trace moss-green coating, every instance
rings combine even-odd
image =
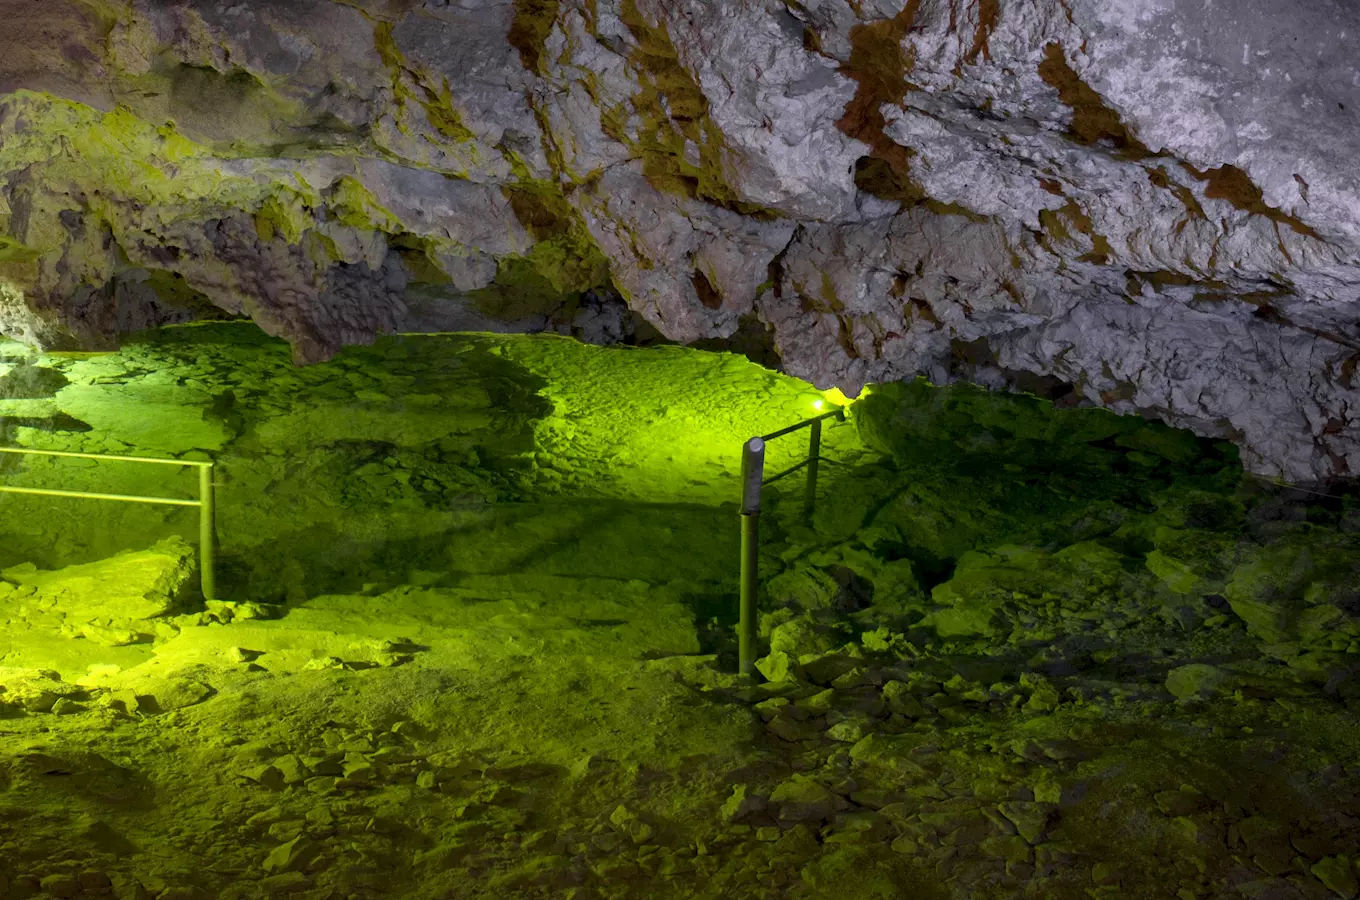
[[[379,204],[376,197],[358,180],[346,175],[335,183],[328,198],[328,203],[331,214],[340,224],[358,228],[369,228],[396,235],[404,231],[395,215]]]
[[[638,45],[630,60],[639,82],[640,91],[621,107],[602,111],[602,124],[607,134],[640,155],[648,182],[663,192],[698,198],[755,217],[775,217],[778,213],[740,199],[739,192],[728,183],[722,164],[725,146],[722,134],[709,117],[708,100],[693,77],[680,61],[678,52],[663,23],[656,26],[648,22],[634,0],[624,0],[620,16]],[[697,162],[692,157],[691,146],[697,153]]]
[[[440,80],[409,63],[394,38],[394,26],[388,22],[380,22],[375,28],[375,48],[388,69],[401,123],[403,114],[413,102],[423,110],[428,121],[442,136],[455,143],[471,143],[477,136],[463,124],[461,115],[454,106],[451,89],[446,77]]]
[[[541,280],[558,296],[581,292],[608,284],[608,261],[591,236],[579,214],[562,195],[558,186],[545,182],[521,181],[503,189],[517,218],[537,241],[523,259],[503,262],[502,269],[512,280],[501,282],[507,286],[525,283],[522,276],[517,282],[513,272],[516,268],[525,276]]]
[[[526,69],[535,73],[541,73],[542,67],[541,59],[547,37],[555,23],[561,0],[514,0],[514,15],[508,36],[509,41],[519,54],[521,62]]]

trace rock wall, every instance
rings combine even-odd
[[[1359,473],[1360,190],[1354,177],[1360,71],[1349,50],[1360,12],[1336,0],[1207,4],[1191,0],[514,0],[253,0],[0,0],[0,174],[0,332],[48,347],[109,347],[128,329],[210,315],[247,315],[309,362],[381,332],[411,327],[541,329],[585,311],[620,331],[596,300],[613,291],[665,336],[684,341],[727,337],[760,322],[791,373],[842,388],[917,375],[1043,390],[1067,403],[1104,405],[1238,442],[1250,469],[1301,481]]]

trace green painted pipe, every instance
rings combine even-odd
[[[210,465],[200,468],[200,569],[201,591],[205,600],[216,600],[215,557],[216,532],[215,519],[214,467]]]
[[[212,462],[156,458],[131,457],[102,454],[94,454],[60,451],[46,451],[16,448],[0,448],[0,453],[40,456],[76,458],[128,462],[160,464],[181,466],[182,465],[204,467],[213,466]]]
[[[197,507],[201,505],[199,501],[149,497],[82,492],[0,486],[0,492],[8,493],[86,499],[107,500],[120,502]]]

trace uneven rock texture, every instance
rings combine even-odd
[[[0,21],[15,23],[0,44],[0,332],[49,347],[109,347],[126,331],[211,315],[244,315],[291,342],[299,361],[317,360],[382,331],[425,328],[572,329],[603,340],[627,331],[600,305],[615,293],[665,337],[692,342],[763,324],[789,372],[843,389],[917,374],[1042,390],[1069,403],[1105,405],[1238,442],[1251,470],[1303,481],[1360,472],[1355,371],[1360,355],[1360,201],[1353,175],[1360,74],[1349,48],[1360,13],[1338,0],[1205,4],[1191,0],[722,0],[384,0],[227,3],[223,0],[0,0]]]

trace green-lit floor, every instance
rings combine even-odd
[[[220,461],[221,604],[180,598],[193,579],[194,511],[0,494],[0,896],[517,898],[1355,897],[1360,840],[1360,679],[1360,514],[1353,499],[1286,491],[1241,477],[1232,448],[1096,411],[1057,411],[1035,400],[919,385],[879,387],[826,432],[818,512],[805,523],[797,477],[773,493],[764,526],[766,681],[753,687],[733,677],[737,474],[741,441],[813,415],[830,398],[734,357],[678,349],[602,350],[556,338],[399,337],[305,370],[247,325],[166,330],[113,355],[55,357],[0,346],[0,419],[4,444],[85,452],[212,458]],[[193,495],[192,472],[85,460],[0,459],[0,483],[124,494]],[[794,463],[805,445],[796,437],[772,445],[771,470]]]

